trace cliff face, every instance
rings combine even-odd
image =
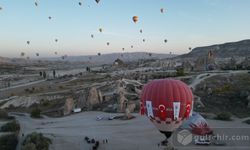
[[[228,43],[215,45],[203,47],[198,47],[193,49],[190,53],[179,56],[182,58],[194,58],[203,57],[208,55],[209,51],[212,51],[216,58],[222,58],[237,57],[241,57],[250,56],[250,40],[242,40],[244,41],[234,42]]]

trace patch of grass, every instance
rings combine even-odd
[[[49,150],[49,145],[53,143],[52,142],[50,138],[45,137],[40,133],[32,132],[34,133],[32,133],[28,135],[27,136],[24,141],[22,145],[21,150]]]
[[[0,150],[15,150],[18,143],[18,139],[16,134],[9,134],[11,135],[7,135],[0,137]]]
[[[19,132],[20,128],[20,126],[18,122],[16,121],[13,121],[9,122],[3,125],[0,130],[2,132]]]
[[[225,86],[215,88],[213,91],[218,94],[228,92],[232,90],[232,89],[231,85],[227,84],[228,85],[223,85]]]

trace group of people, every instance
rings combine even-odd
[[[90,138],[86,136],[85,139],[85,141],[89,144],[95,144],[92,146],[92,150],[97,150],[99,148],[100,144],[100,142],[99,141],[94,139],[95,138],[90,139]],[[103,144],[108,143],[108,141],[109,140],[105,139],[103,140]]]

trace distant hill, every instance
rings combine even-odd
[[[149,53],[143,52],[134,52],[132,53],[117,53],[103,54],[99,56],[95,55],[81,56],[69,56],[65,59],[64,60],[60,57],[54,57],[38,58],[32,59],[32,58],[28,61],[24,59],[20,58],[11,58],[1,57],[0,55],[0,64],[7,64],[5,63],[12,64],[16,64],[33,63],[39,61],[37,60],[48,61],[59,61],[78,62],[86,62],[97,63],[108,64],[112,63],[118,58],[126,62],[131,61],[137,61],[141,59],[161,59],[175,57],[176,55],[165,54],[161,54],[151,53],[151,56]]]
[[[73,62],[76,61],[88,62],[89,61],[95,63],[108,63],[106,64],[112,63],[118,58],[126,62],[129,61],[137,61],[141,59],[161,59],[174,57],[177,55],[164,54],[150,53],[152,54],[150,57],[149,53],[143,52],[134,52],[132,53],[117,53],[103,54],[99,56],[98,55],[80,56],[70,56],[65,59],[65,60]],[[63,60],[60,58],[43,58],[43,60],[48,60],[52,61]]]
[[[179,56],[182,58],[193,58],[193,57],[197,58],[207,56],[208,52],[211,50],[216,58],[226,58],[234,56],[244,57],[246,56],[250,56],[250,40],[242,40],[244,41],[226,43],[224,44],[219,44],[210,46],[202,47],[198,47],[193,49],[190,53]]]

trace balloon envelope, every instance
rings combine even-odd
[[[139,19],[139,17],[137,16],[133,16],[133,19],[134,23],[137,23]]]
[[[191,117],[188,120],[184,121],[180,128],[180,129],[184,129],[188,130],[194,134],[197,135],[205,135],[212,134],[213,132],[213,131],[209,126],[207,122],[199,113],[195,112],[193,112]]]
[[[188,119],[192,113],[193,103],[193,95],[191,90],[186,84],[181,81],[172,79],[161,79],[157,80],[154,80],[145,85],[142,92],[141,97],[141,114],[145,114],[161,132],[172,132],[179,127],[182,123],[182,121]]]

